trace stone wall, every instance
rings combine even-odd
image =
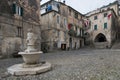
[[[113,42],[116,38],[117,28],[118,30],[116,23],[117,25],[117,17],[113,10],[111,9],[110,9],[108,10],[94,14],[89,17],[89,18],[91,21],[91,28],[89,30],[89,34],[91,34],[90,37],[92,38],[90,38],[93,44],[95,45],[96,43],[95,42],[96,36],[97,36],[102,33],[106,38],[107,39],[106,43],[107,41],[106,45],[108,42],[108,45],[106,46],[111,47]],[[107,27],[105,30],[104,27],[104,23],[107,23]],[[97,30],[94,29],[94,26],[97,25]],[[110,15],[113,15],[109,18],[108,19],[108,15],[112,14]],[[99,17],[95,20],[94,19],[95,16]],[[104,15],[106,12],[107,14],[107,15],[105,18]],[[100,45],[102,45],[101,42]]]
[[[25,42],[27,31],[29,28],[33,28],[33,30],[38,37],[38,40],[36,44],[39,46],[35,46],[40,50],[40,36],[41,38],[40,31],[41,33],[40,28],[41,27],[37,24],[28,22],[24,20],[21,20],[13,18],[12,17],[8,15],[9,16],[1,14],[0,15],[0,43],[1,51],[3,55],[8,55],[12,54],[17,51],[23,51],[26,47],[26,40]]]
[[[110,44],[108,42],[104,42],[98,43],[100,42],[95,42],[94,44],[95,48],[103,49],[108,48],[109,48]]]
[[[84,45],[84,39],[81,37],[75,37],[80,35],[80,29],[83,28],[83,27],[80,21],[82,18],[84,16],[69,6],[65,5],[67,4],[59,3],[58,1],[59,6],[60,4],[59,9],[59,11],[52,9],[54,10],[46,11],[44,10],[47,5],[50,4],[51,6],[51,2],[49,2],[47,3],[43,5],[42,4],[41,11],[43,13],[41,17],[42,29],[41,27],[42,33],[42,44],[43,42],[46,46],[46,43],[48,47],[49,45],[50,50],[55,50],[63,48],[65,45],[66,49],[70,48],[70,45],[72,45],[71,48],[74,49],[75,49],[76,46],[76,49],[80,48],[80,39],[81,41],[81,45],[84,46],[83,43]],[[71,36],[69,35],[69,31],[68,26],[69,24],[73,24],[73,27],[77,34],[76,36]],[[70,43],[69,39],[72,38],[72,43]],[[69,10],[69,9],[71,9],[71,16]],[[75,16],[76,13],[76,18]],[[54,0],[53,1],[54,3]]]

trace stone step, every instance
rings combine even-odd
[[[2,59],[2,56],[0,54],[0,59]]]
[[[120,41],[117,40],[114,44],[113,43],[112,49],[120,49]]]

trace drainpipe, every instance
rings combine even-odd
[[[39,24],[38,22],[40,31],[38,32],[40,32],[39,35],[39,50],[41,50],[41,16],[40,9],[41,11],[40,6],[40,2],[43,0],[36,0],[38,9],[37,12],[37,13],[39,17]]]
[[[22,52],[24,49],[24,32],[23,21],[23,15],[22,18],[22,34],[21,38],[22,46]]]

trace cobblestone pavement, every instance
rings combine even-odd
[[[3,80],[120,80],[120,50],[106,50],[108,49],[100,50],[96,50],[84,49],[80,49],[82,50],[70,51],[65,51],[46,54],[42,54],[41,56],[41,60],[43,61],[47,61],[51,63],[52,63],[52,70],[41,74],[35,75],[17,76],[13,76],[7,73],[7,69],[10,65],[11,66],[15,64],[18,64],[23,62],[22,58],[18,58],[4,59],[0,60],[0,79]]]

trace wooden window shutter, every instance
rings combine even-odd
[[[19,16],[23,16],[23,8],[21,6],[21,15]]]
[[[16,14],[16,4],[13,4],[12,10],[13,8],[13,14]]]

